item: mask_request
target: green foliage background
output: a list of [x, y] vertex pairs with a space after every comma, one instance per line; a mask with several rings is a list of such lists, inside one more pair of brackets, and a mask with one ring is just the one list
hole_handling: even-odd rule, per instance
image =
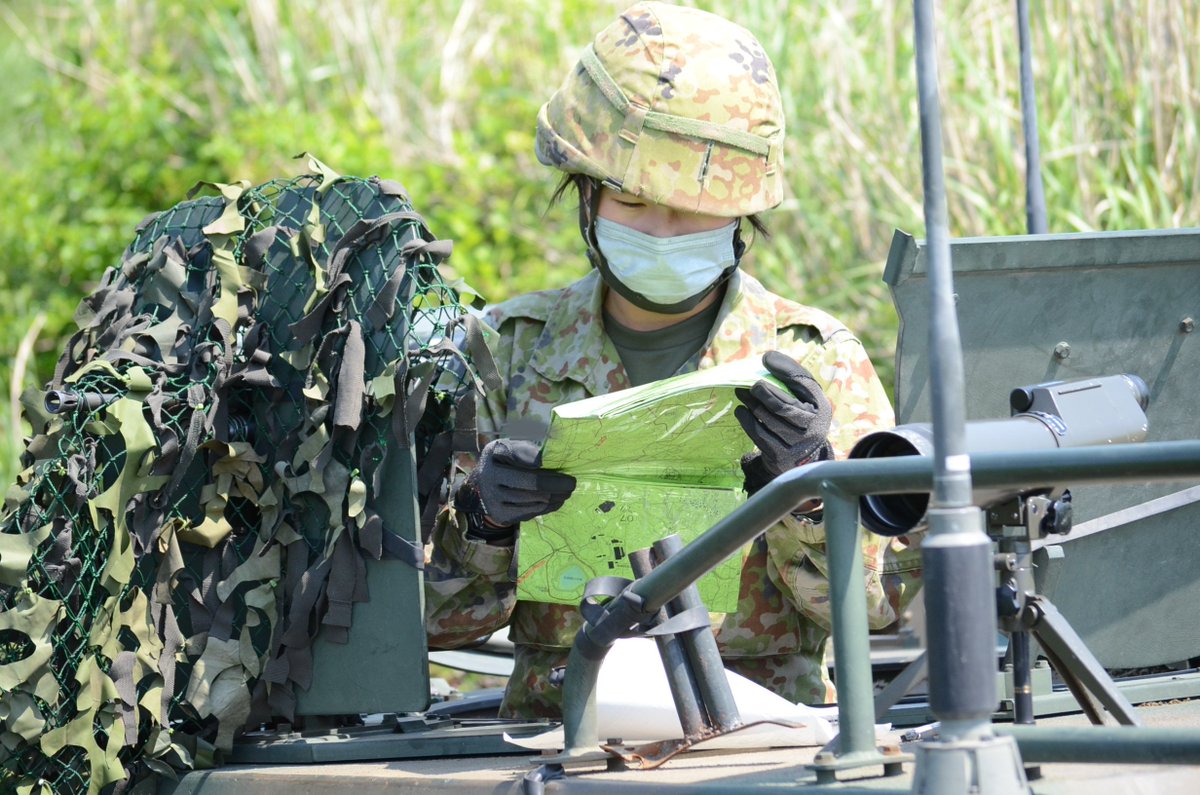
[[[78, 301], [117, 258], [143, 215], [172, 205], [198, 180], [258, 182], [300, 171], [292, 155], [309, 150], [343, 173], [394, 177], [405, 184], [437, 235], [455, 240], [454, 270], [491, 300], [567, 283], [585, 272], [572, 206], [546, 208], [557, 177], [532, 157], [535, 114], [593, 34], [627, 4], [626, 0], [175, 0], [61, 0], [55, 3], [0, 0], [0, 163], [5, 189], [0, 208], [0, 385], [0, 475], [9, 481], [22, 443], [14, 396], [49, 377]], [[693, 3], [736, 19], [759, 35], [778, 68], [788, 116], [788, 200], [766, 218], [774, 234], [756, 243], [746, 266], [780, 292], [829, 309], [860, 333], [884, 375], [890, 379], [896, 320], [880, 273], [893, 227], [922, 234], [919, 143], [913, 70], [911, 7], [891, 0], [713, 0]], [[1200, 0], [1047, 0], [1031, 3], [1045, 183], [1052, 232], [1198, 225]], [[1025, 228], [1014, 3], [994, 0], [945, 0], [938, 13], [950, 216], [954, 235], [1020, 234]]]

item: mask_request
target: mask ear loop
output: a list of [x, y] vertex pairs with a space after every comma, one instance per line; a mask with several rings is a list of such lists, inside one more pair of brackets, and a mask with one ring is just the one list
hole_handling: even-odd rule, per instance
[[743, 218], [737, 218], [738, 222], [733, 235], [733, 246], [735, 262], [735, 267], [739, 264], [741, 259], [747, 248], [747, 244], [743, 240], [741, 236]]
[[599, 247], [595, 232], [596, 219], [601, 195], [600, 186], [594, 178], [586, 175], [580, 175], [577, 182], [579, 197], [579, 212], [578, 217], [580, 232], [585, 242], [588, 258], [593, 267], [599, 268], [604, 259]]

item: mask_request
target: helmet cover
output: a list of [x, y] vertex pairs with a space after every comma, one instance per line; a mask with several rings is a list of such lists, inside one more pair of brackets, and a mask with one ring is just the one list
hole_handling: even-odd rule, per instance
[[640, 2], [625, 11], [587, 46], [579, 62], [538, 114], [536, 152], [539, 161], [567, 172], [591, 175], [610, 188], [681, 210], [726, 217], [740, 217], [772, 208], [782, 200], [783, 113], [775, 72], [759, 41], [744, 28], [709, 12], [657, 2]]

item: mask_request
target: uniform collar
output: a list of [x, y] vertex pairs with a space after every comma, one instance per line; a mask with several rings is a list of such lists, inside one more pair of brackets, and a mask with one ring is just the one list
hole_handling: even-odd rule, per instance
[[777, 298], [767, 291], [758, 280], [739, 269], [731, 276], [721, 309], [697, 367], [701, 369], [758, 355], [776, 346], [777, 326]]
[[601, 316], [604, 291], [599, 272], [593, 269], [584, 277], [565, 288], [550, 313], [538, 339], [529, 366], [549, 381], [571, 380], [583, 384], [589, 395], [604, 394], [630, 386], [629, 381], [616, 349], [604, 333]]
[[[613, 344], [603, 332], [601, 316], [604, 291], [599, 272], [593, 269], [586, 276], [564, 289], [546, 321], [528, 366], [549, 381], [572, 380], [582, 384], [590, 395], [604, 394], [628, 387], [630, 383]], [[699, 367], [704, 368], [757, 355], [775, 345], [777, 298], [768, 292], [758, 280], [738, 269], [731, 275], [717, 320], [699, 361]]]

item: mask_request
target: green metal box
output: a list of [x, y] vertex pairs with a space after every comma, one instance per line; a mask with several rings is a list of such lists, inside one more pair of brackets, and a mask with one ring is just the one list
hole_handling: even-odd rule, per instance
[[[309, 716], [388, 712], [418, 712], [428, 708], [430, 697], [427, 651], [425, 639], [422, 572], [404, 560], [386, 559], [366, 561], [369, 602], [355, 604], [347, 644], [333, 643], [319, 633], [314, 642], [312, 687], [297, 693], [296, 715]], [[385, 521], [385, 529], [400, 536], [404, 541], [417, 545], [421, 544], [413, 448], [390, 448], [382, 465], [388, 469], [387, 481], [395, 486], [379, 496], [376, 508]]]
[[[1139, 375], [1150, 388], [1148, 441], [1200, 438], [1200, 353], [1194, 321], [1200, 316], [1200, 229], [958, 239], [951, 242], [958, 318], [963, 349], [968, 420], [1008, 417], [1008, 394], [1014, 387], [1061, 379], [1128, 373]], [[1195, 617], [1200, 598], [1200, 532], [1200, 488], [1168, 483], [1074, 488], [1075, 529], [1065, 541], [1050, 540], [1064, 552], [1062, 558], [1039, 554], [1039, 584], [1107, 668], [1131, 668], [1171, 663], [1200, 655], [1200, 621]], [[898, 231], [894, 237], [884, 276], [901, 319], [896, 358], [896, 406], [899, 423], [929, 421], [929, 293], [924, 242]]]

